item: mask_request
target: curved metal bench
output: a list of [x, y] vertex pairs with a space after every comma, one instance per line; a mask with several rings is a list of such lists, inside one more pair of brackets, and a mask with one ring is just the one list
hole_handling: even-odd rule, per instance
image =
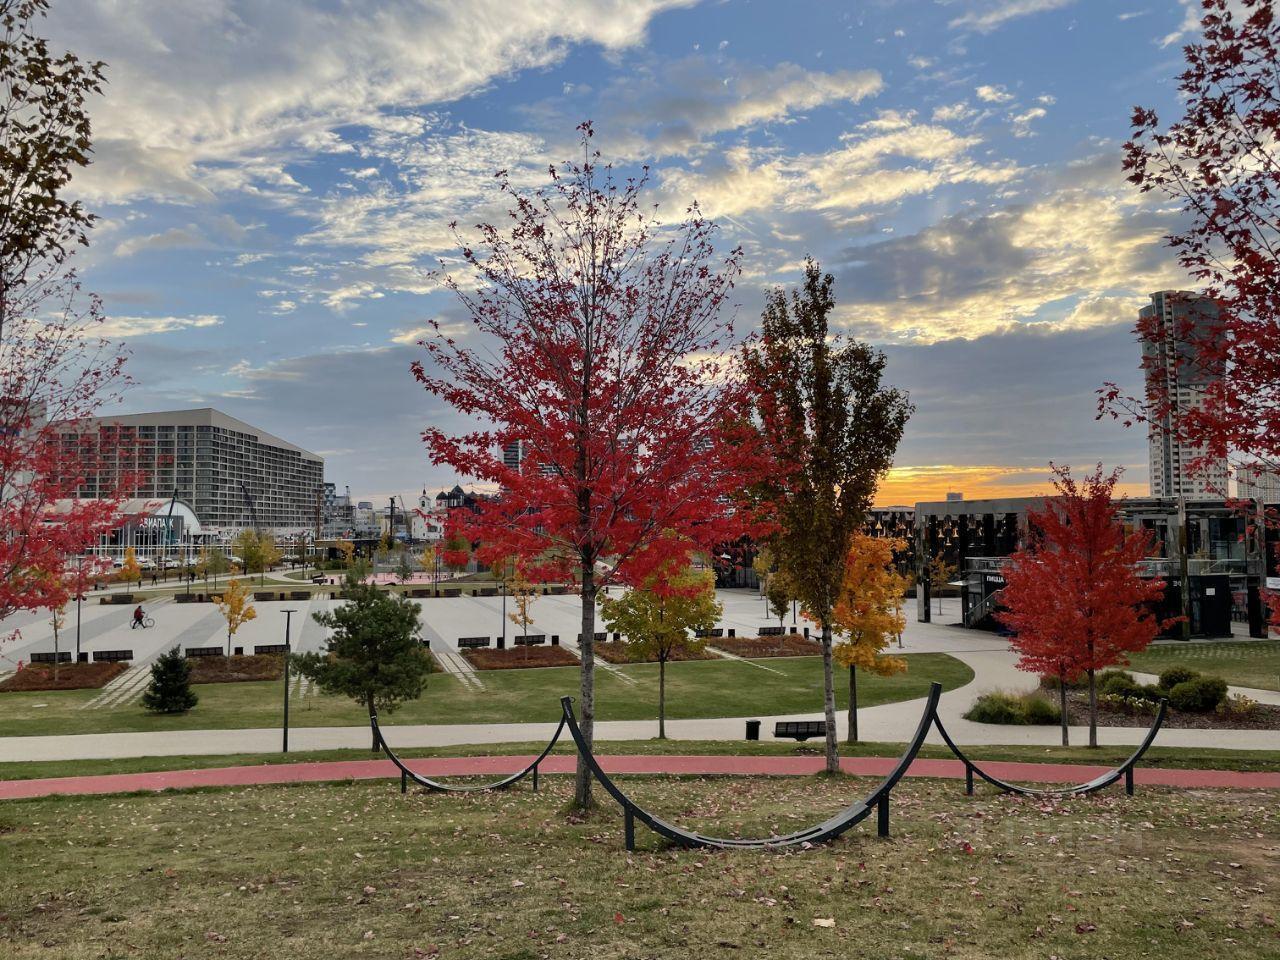
[[562, 697], [563, 719], [581, 755], [597, 781], [624, 810], [626, 850], [634, 850], [634, 820], [639, 820], [657, 834], [681, 846], [726, 849], [763, 849], [822, 843], [834, 839], [866, 818], [875, 810], [877, 814], [878, 834], [883, 837], [889, 835], [889, 808], [890, 792], [904, 775], [920, 749], [936, 715], [936, 708], [942, 689], [941, 684], [933, 682], [917, 731], [893, 769], [867, 797], [852, 804], [826, 821], [789, 834], [753, 839], [719, 838], [685, 830], [665, 821], [636, 804], [605, 772], [586, 743], [573, 710], [573, 697]]
[[1124, 777], [1126, 793], [1132, 796], [1134, 792], [1134, 768], [1152, 744], [1163, 723], [1169, 701], [1162, 699], [1156, 716], [1144, 739], [1124, 763], [1088, 782], [1068, 787], [1056, 788], [1032, 788], [1013, 784], [989, 774], [967, 757], [949, 735], [936, 713], [933, 719], [938, 731], [949, 748], [965, 765], [966, 775], [966, 795], [972, 795], [974, 791], [974, 774], [1002, 791], [1027, 796], [1052, 797], [1079, 796], [1086, 795], [1105, 788]]
[[534, 791], [538, 790], [538, 768], [557, 743], [566, 725], [563, 716], [551, 738], [540, 754], [522, 770], [492, 783], [477, 785], [455, 785], [443, 783], [410, 770], [388, 745], [381, 731], [376, 713], [370, 715], [371, 728], [380, 747], [401, 773], [401, 792], [406, 793], [409, 779], [430, 791], [458, 793], [503, 790], [532, 774], [532, 784]]

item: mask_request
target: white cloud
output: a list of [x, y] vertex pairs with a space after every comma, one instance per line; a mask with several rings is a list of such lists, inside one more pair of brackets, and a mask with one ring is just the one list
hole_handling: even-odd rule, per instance
[[106, 95], [93, 106], [97, 163], [76, 180], [76, 189], [99, 203], [146, 195], [187, 202], [206, 199], [211, 191], [255, 188], [266, 193], [296, 189], [282, 169], [289, 158], [323, 149], [336, 152], [350, 149], [335, 132], [341, 126], [366, 122], [382, 110], [448, 102], [520, 70], [556, 63], [575, 44], [594, 44], [614, 51], [639, 43], [656, 13], [694, 0], [554, 0], [514, 4], [504, 0], [428, 0], [334, 5], [323, 0], [246, 4], [225, 0], [66, 0], [55, 5], [50, 18], [53, 42], [110, 64]]
[[954, 29], [969, 29], [984, 33], [992, 32], [1010, 20], [1029, 15], [1066, 7], [1075, 0], [984, 0], [967, 12], [951, 20], [948, 25]]
[[1014, 99], [1013, 95], [1008, 92], [1002, 85], [982, 85], [975, 88], [975, 94], [980, 100], [990, 103], [1005, 103]]
[[208, 241], [193, 224], [185, 227], [175, 227], [155, 234], [134, 236], [126, 239], [117, 244], [113, 252], [116, 257], [129, 257], [141, 251], [197, 248], [208, 246]]
[[1030, 128], [1033, 121], [1041, 119], [1047, 115], [1047, 111], [1039, 107], [1035, 107], [1012, 117], [1013, 132], [1015, 136], [1020, 138], [1034, 136], [1034, 131]]
[[1199, 3], [1195, 0], [1179, 0], [1183, 9], [1183, 17], [1177, 28], [1167, 34], [1157, 41], [1159, 46], [1167, 47], [1183, 40], [1197, 33], [1200, 27]]
[[223, 318], [216, 315], [197, 315], [193, 316], [109, 316], [97, 330], [103, 337], [120, 340], [181, 330], [205, 328], [222, 325]]

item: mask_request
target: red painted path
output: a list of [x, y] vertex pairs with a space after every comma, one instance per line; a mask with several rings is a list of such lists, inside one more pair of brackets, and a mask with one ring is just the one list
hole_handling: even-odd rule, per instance
[[[0, 781], [0, 800], [57, 795], [120, 793], [138, 791], [388, 778], [396, 777], [398, 772], [388, 759], [362, 760], [240, 766], [111, 775]], [[600, 756], [600, 763], [609, 774], [739, 775], [811, 775], [823, 769], [822, 757], [716, 756]], [[1135, 771], [1136, 784], [1199, 788], [1280, 789], [1280, 772], [1250, 772], [1140, 768]], [[498, 777], [523, 768], [534, 759], [532, 755], [417, 759], [406, 761], [412, 770], [433, 777], [475, 775]], [[1083, 783], [1107, 771], [1110, 767], [1082, 765], [990, 761], [982, 767], [998, 778], [1014, 781], [1063, 784]], [[963, 779], [965, 766], [958, 760], [918, 759], [912, 764], [908, 776]], [[884, 776], [896, 764], [895, 758], [843, 758], [842, 770], [853, 775]], [[576, 755], [548, 756], [539, 769], [544, 774], [573, 773]]]

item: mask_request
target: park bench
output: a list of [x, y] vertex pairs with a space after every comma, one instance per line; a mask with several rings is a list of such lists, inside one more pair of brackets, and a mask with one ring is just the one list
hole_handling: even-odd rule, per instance
[[462, 592], [460, 588], [447, 588], [441, 591], [443, 597], [447, 598], [454, 597], [460, 597]]
[[723, 628], [713, 628], [715, 629], [695, 630], [695, 637], [699, 639], [719, 638], [723, 637]]
[[41, 663], [69, 663], [72, 659], [72, 655], [70, 651], [59, 651], [56, 655], [52, 652], [33, 652], [30, 656], [30, 661], [32, 664]]
[[188, 658], [211, 657], [222, 656], [225, 650], [220, 646], [210, 646], [208, 647], [189, 647], [184, 650], [184, 656]]
[[94, 662], [126, 662], [134, 660], [133, 650], [99, 650], [92, 653]]
[[474, 637], [459, 637], [457, 643], [459, 649], [487, 648], [490, 642], [490, 637], [486, 636], [478, 636]]
[[326, 585], [328, 582], [328, 577], [321, 575], [310, 577], [310, 582], [316, 585]]
[[775, 724], [774, 738], [789, 738], [798, 741], [806, 741], [811, 738], [826, 737], [826, 721], [780, 721]]
[[288, 645], [284, 644], [268, 644], [264, 645], [254, 645], [254, 655], [262, 655], [266, 654], [273, 655], [281, 655], [288, 652]]
[[309, 600], [312, 594], [308, 591], [291, 591], [288, 598], [292, 601], [302, 601]]
[[540, 645], [546, 642], [546, 635], [526, 635], [524, 636], [517, 636], [514, 641], [517, 646], [523, 645], [527, 646]]
[[[592, 634], [594, 643], [602, 643], [607, 642], [607, 632], [596, 632]], [[583, 642], [585, 635], [579, 632], [578, 639], [579, 645]]]
[[483, 597], [493, 597], [498, 595], [498, 588], [494, 587], [487, 588], [479, 588], [476, 595]]
[[196, 595], [192, 593], [178, 593], [180, 594], [175, 594], [174, 599], [176, 603], [188, 603], [195, 602]]
[[764, 626], [759, 629], [758, 635], [762, 637], [771, 636], [782, 636], [785, 632], [785, 628], [781, 626]]

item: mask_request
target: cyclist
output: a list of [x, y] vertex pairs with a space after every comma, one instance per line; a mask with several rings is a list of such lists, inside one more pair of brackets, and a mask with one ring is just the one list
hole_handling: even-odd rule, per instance
[[145, 628], [144, 619], [144, 612], [142, 606], [138, 604], [133, 614], [133, 620], [131, 626], [131, 630], [141, 626]]

